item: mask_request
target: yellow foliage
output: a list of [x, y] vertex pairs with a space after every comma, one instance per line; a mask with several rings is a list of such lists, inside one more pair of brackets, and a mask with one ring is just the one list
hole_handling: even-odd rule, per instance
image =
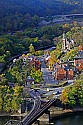
[[67, 104], [68, 102], [68, 93], [64, 90], [63, 89], [61, 96], [60, 97], [60, 101], [61, 99], [62, 103]]

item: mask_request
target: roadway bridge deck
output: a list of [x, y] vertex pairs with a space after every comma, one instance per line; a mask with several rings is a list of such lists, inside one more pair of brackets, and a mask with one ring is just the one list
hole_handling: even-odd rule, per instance
[[53, 99], [51, 100], [47, 102], [42, 106], [40, 101], [39, 103], [39, 100], [36, 101], [38, 102], [34, 105], [36, 106], [32, 112], [28, 115], [19, 123], [16, 125], [30, 125], [36, 121], [41, 115], [47, 111], [50, 106], [51, 108], [51, 105], [57, 100]]

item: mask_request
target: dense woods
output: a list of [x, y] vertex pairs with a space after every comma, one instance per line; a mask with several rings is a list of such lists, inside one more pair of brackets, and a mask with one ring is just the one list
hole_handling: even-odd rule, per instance
[[35, 49], [40, 49], [38, 48], [44, 47], [49, 45], [49, 46], [54, 44], [53, 42], [53, 38], [62, 34], [63, 30], [63, 29], [62, 25], [57, 25], [53, 26], [46, 26], [39, 28], [29, 28], [23, 31], [15, 32], [13, 34], [9, 34], [9, 33], [1, 35], [0, 38], [0, 59], [1, 67], [4, 62], [4, 64], [8, 62], [11, 57], [22, 53], [25, 51], [29, 51], [29, 47], [32, 42], [32, 46], [33, 45]]
[[40, 21], [40, 17], [43, 16], [43, 17], [57, 15], [61, 15], [73, 13], [81, 13], [83, 12], [82, 9], [81, 10], [83, 4], [81, 0], [80, 1], [74, 0], [48, 0], [50, 1], [46, 0], [0, 0], [0, 33], [7, 32], [23, 30], [29, 27], [37, 27]]

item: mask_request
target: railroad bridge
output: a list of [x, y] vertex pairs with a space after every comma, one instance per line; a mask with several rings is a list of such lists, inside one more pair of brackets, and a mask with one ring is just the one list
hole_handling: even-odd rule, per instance
[[[15, 125], [32, 125], [36, 120], [37, 122], [37, 124], [40, 125], [40, 122], [38, 118], [44, 114], [44, 113], [48, 114], [48, 120], [50, 124], [50, 111], [48, 110], [55, 102], [56, 104], [56, 99], [52, 99], [48, 101], [44, 102], [43, 103], [40, 96], [35, 94], [35, 93], [31, 91], [30, 94], [34, 99], [34, 105], [32, 109], [29, 113], [30, 114], [27, 114], [23, 120], [16, 124]], [[15, 121], [9, 121], [4, 125], [14, 125], [14, 122]]]

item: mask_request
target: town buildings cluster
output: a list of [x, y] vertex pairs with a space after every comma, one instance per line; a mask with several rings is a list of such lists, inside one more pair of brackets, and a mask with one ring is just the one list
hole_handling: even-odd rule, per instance
[[22, 59], [24, 64], [26, 64], [28, 60], [29, 65], [33, 66], [36, 70], [42, 69], [41, 68], [41, 64], [40, 60], [33, 55], [27, 55], [24, 54], [18, 58], [21, 59]]
[[[68, 60], [64, 62], [65, 61], [55, 62], [57, 63], [53, 64], [52, 69], [52, 73], [54, 77], [54, 79], [61, 80], [65, 80], [63, 79], [68, 80], [72, 80], [74, 78], [75, 74], [76, 74], [83, 70], [83, 46], [81, 45], [79, 45], [78, 50], [78, 54], [74, 57], [73, 61], [69, 60]], [[74, 49], [74, 41], [72, 39], [70, 40], [67, 39], [65, 35], [65, 33], [63, 33], [62, 45], [62, 49], [61, 52], [66, 53], [71, 50], [72, 46]], [[48, 64], [50, 59], [50, 56], [48, 56], [49, 58], [47, 58]], [[50, 66], [49, 69], [50, 71]]]
[[[29, 65], [29, 69], [31, 67], [32, 68], [33, 67], [37, 70], [41, 70], [41, 63], [39, 59], [33, 55], [27, 55], [24, 54], [18, 58], [23, 60], [23, 65], [26, 65], [28, 62]], [[34, 84], [34, 80], [35, 82], [34, 78], [31, 78], [31, 76], [28, 76], [26, 79], [26, 80], [25, 84], [26, 82], [25, 87], [29, 87], [30, 84]]]

